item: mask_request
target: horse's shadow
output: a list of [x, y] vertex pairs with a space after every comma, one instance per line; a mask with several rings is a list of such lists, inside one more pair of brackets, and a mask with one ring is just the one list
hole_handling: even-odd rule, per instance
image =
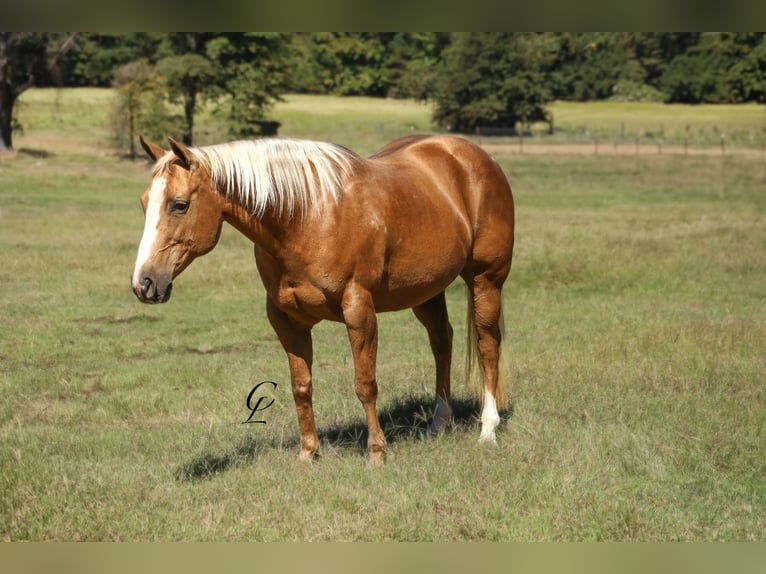
[[[178, 481], [189, 481], [208, 478], [223, 472], [236, 465], [252, 464], [265, 450], [294, 449], [297, 453], [300, 443], [298, 436], [285, 440], [268, 439], [258, 440], [250, 435], [231, 451], [223, 454], [207, 453], [198, 456], [176, 469], [175, 476]], [[417, 396], [400, 400], [379, 411], [379, 419], [387, 441], [390, 444], [402, 441], [417, 440], [428, 436], [428, 428], [432, 418], [430, 413], [434, 404], [433, 397]], [[318, 430], [321, 446], [320, 451], [328, 447], [338, 451], [347, 451], [358, 456], [366, 455], [367, 427], [365, 422], [352, 422]], [[479, 426], [480, 402], [476, 399], [452, 398], [453, 417], [448, 432], [467, 432], [475, 430]], [[501, 419], [506, 420], [512, 416], [512, 407], [500, 413]]]

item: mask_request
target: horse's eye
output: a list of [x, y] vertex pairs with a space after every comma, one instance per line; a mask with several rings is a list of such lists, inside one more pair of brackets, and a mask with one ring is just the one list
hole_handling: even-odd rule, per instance
[[169, 207], [171, 213], [178, 214], [183, 214], [187, 212], [189, 207], [189, 202], [185, 200], [176, 199], [171, 201]]

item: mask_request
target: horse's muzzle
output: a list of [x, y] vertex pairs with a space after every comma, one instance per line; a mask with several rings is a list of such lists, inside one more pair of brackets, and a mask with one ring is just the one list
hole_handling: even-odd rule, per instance
[[160, 285], [150, 277], [145, 276], [140, 284], [136, 285], [131, 281], [133, 291], [138, 299], [143, 303], [152, 304], [164, 303], [168, 301], [172, 292], [172, 282], [167, 283], [164, 287]]

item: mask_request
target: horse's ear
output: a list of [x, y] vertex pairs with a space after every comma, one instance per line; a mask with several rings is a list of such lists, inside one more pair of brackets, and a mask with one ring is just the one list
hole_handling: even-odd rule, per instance
[[147, 154], [152, 160], [156, 162], [159, 158], [165, 155], [168, 152], [159, 146], [148, 141], [144, 139], [143, 135], [139, 135], [139, 139], [141, 144], [143, 148]]
[[196, 165], [196, 158], [186, 146], [170, 137], [168, 137], [171, 149], [180, 161], [182, 166], [186, 169], [189, 170]]

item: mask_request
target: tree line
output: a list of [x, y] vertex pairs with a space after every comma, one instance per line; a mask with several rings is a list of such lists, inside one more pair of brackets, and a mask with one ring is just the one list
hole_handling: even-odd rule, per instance
[[[766, 38], [764, 33], [440, 33], [436, 32], [300, 33], [11, 33], [1, 32], [0, 41], [0, 131], [9, 137], [14, 125], [9, 106], [28, 86], [114, 86], [120, 95], [123, 121], [158, 126], [171, 120], [179, 124], [185, 142], [193, 143], [195, 113], [202, 102], [214, 102], [225, 114], [233, 137], [251, 137], [274, 131], [268, 117], [270, 106], [287, 92], [419, 99], [434, 103], [434, 121], [445, 129], [467, 133], [479, 126], [512, 128], [534, 122], [552, 120], [545, 106], [553, 100], [611, 100], [698, 103], [766, 102]], [[180, 102], [184, 117], [173, 117], [165, 111], [167, 102]]]

